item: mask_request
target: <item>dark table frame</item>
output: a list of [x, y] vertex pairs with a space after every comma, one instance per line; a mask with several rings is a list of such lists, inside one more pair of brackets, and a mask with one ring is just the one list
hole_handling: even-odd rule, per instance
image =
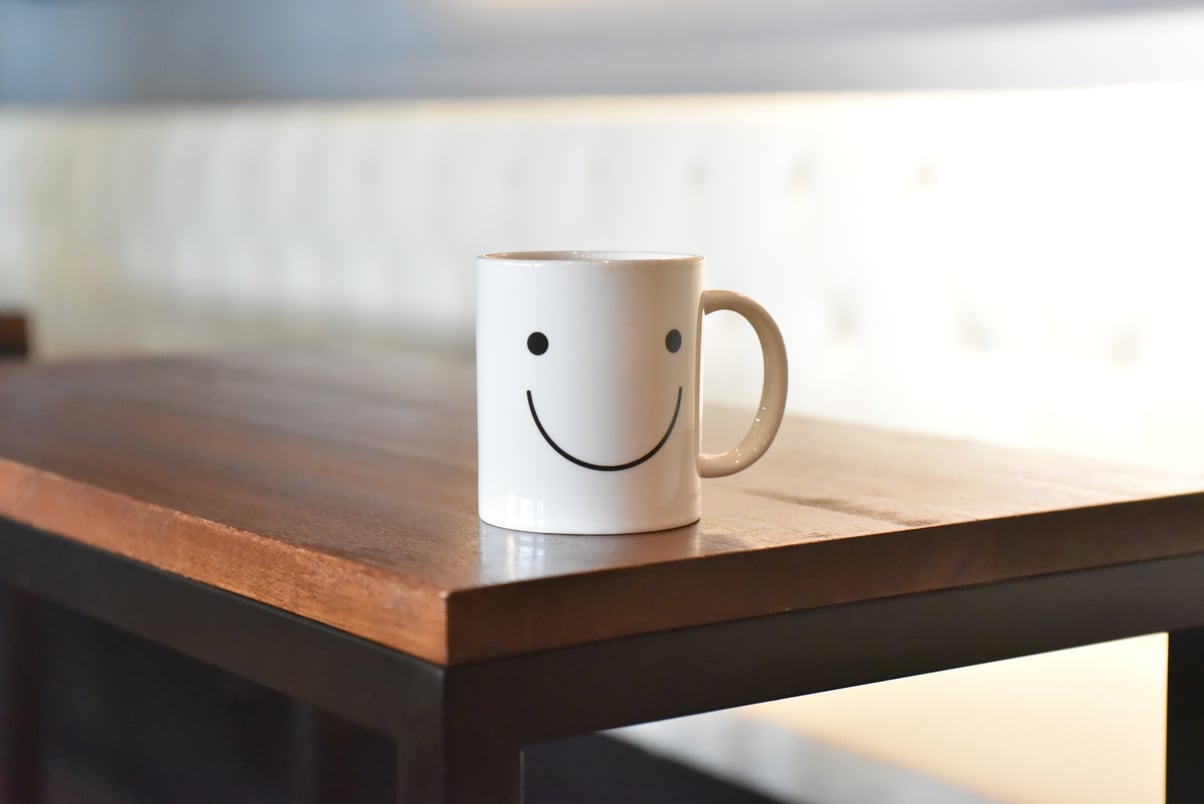
[[[1194, 555], [696, 627], [445, 668], [264, 605], [15, 523], [0, 519], [0, 581], [15, 591], [59, 604], [393, 737], [397, 746], [398, 802], [513, 803], [522, 801], [522, 750], [525, 745], [594, 731], [1158, 631], [1170, 631], [1167, 801], [1204, 801], [1204, 691], [1204, 555]], [[31, 776], [7, 792], [11, 800], [34, 801], [37, 780]]]

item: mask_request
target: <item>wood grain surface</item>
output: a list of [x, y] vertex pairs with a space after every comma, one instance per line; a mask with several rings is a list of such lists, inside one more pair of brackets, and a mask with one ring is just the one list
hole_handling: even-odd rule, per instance
[[[438, 663], [454, 664], [632, 634], [1204, 551], [1204, 480], [829, 422], [789, 418], [768, 458], [740, 475], [704, 483], [704, 516], [699, 524], [660, 533], [625, 536], [562, 536], [512, 532], [480, 523], [476, 515], [473, 367], [424, 353], [353, 354], [292, 350], [239, 355], [10, 366], [0, 369], [0, 515], [267, 603]], [[736, 442], [746, 425], [745, 413], [707, 410], [704, 445], [713, 449]]]

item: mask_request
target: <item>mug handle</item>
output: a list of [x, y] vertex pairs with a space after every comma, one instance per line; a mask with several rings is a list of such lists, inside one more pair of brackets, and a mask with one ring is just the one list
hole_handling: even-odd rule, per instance
[[703, 315], [719, 310], [730, 310], [744, 317], [753, 328], [760, 342], [764, 364], [762, 394], [757, 414], [744, 438], [738, 446], [721, 454], [700, 453], [698, 457], [698, 474], [705, 478], [726, 476], [747, 468], [762, 457], [777, 433], [784, 415], [788, 382], [787, 358], [783, 337], [775, 321], [763, 307], [748, 297], [735, 292], [723, 290], [705, 290], [702, 295], [701, 306]]

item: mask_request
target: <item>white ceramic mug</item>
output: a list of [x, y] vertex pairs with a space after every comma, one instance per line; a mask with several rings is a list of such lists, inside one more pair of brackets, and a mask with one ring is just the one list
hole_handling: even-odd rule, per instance
[[[479, 516], [487, 523], [516, 530], [585, 534], [653, 531], [685, 525], [700, 519], [701, 478], [722, 476], [745, 469], [763, 454], [777, 433], [784, 412], [788, 371], [782, 334], [769, 314], [750, 298], [728, 291], [703, 290], [703, 257], [678, 254], [568, 251], [488, 254], [477, 259], [477, 359]], [[765, 379], [759, 411], [741, 445], [720, 455], [699, 454], [700, 342], [703, 314], [720, 309], [734, 310], [750, 321], [762, 345]]]

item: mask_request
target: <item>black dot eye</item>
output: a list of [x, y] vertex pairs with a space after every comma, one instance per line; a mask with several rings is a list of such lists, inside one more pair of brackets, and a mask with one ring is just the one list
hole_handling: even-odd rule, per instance
[[527, 340], [527, 348], [532, 354], [537, 356], [543, 354], [547, 351], [549, 344], [547, 337], [541, 332], [536, 331], [531, 333]]
[[676, 329], [671, 329], [667, 334], [665, 340], [665, 345], [668, 351], [675, 354], [680, 348], [682, 343], [682, 337], [680, 332]]

